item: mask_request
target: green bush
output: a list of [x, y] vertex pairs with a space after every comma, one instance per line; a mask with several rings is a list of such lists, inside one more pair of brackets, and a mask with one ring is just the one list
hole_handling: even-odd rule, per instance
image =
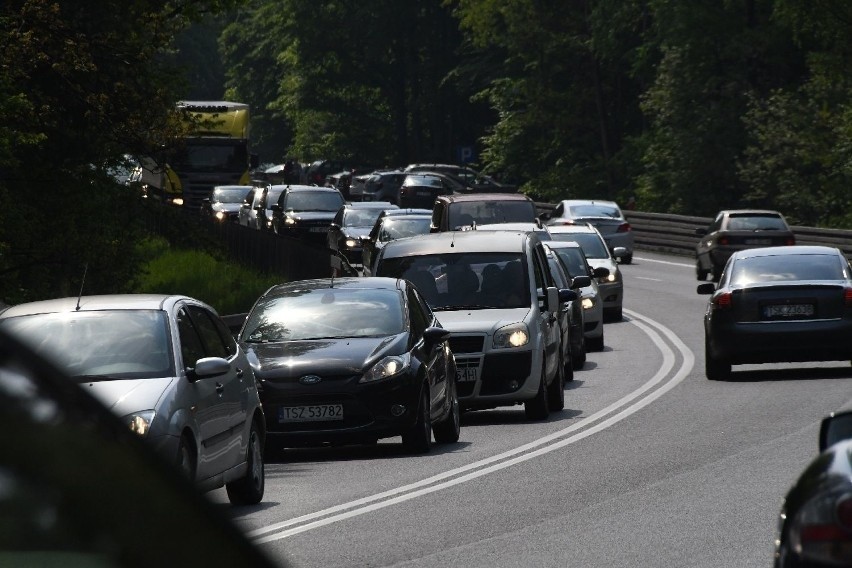
[[145, 240], [139, 247], [149, 260], [135, 282], [135, 291], [141, 293], [183, 294], [208, 303], [222, 315], [247, 312], [261, 294], [274, 284], [280, 283], [280, 279], [273, 276], [261, 274], [234, 263], [219, 260], [206, 252], [171, 249], [167, 241], [158, 238]]

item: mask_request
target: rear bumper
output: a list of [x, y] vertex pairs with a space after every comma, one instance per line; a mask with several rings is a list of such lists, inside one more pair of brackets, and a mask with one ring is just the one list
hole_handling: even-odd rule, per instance
[[852, 360], [852, 321], [842, 319], [836, 320], [752, 322], [748, 323], [723, 323], [712, 327], [708, 334], [712, 348], [717, 356], [726, 359], [735, 364], [753, 363]]

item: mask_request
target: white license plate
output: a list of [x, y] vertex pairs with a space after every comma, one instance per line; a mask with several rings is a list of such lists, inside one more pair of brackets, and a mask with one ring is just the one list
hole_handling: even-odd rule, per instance
[[327, 232], [328, 229], [325, 227], [311, 227], [308, 232], [317, 233]]
[[764, 316], [768, 318], [783, 317], [814, 316], [814, 306], [811, 304], [785, 304], [783, 305], [770, 305], [764, 307]]
[[319, 405], [284, 407], [280, 407], [278, 417], [280, 423], [293, 422], [326, 421], [343, 420], [343, 404], [331, 404], [329, 405]]
[[771, 239], [745, 239], [745, 244], [750, 245], [771, 245], [772, 242]]
[[457, 369], [456, 378], [457, 382], [475, 382], [477, 378], [477, 367], [462, 367]]

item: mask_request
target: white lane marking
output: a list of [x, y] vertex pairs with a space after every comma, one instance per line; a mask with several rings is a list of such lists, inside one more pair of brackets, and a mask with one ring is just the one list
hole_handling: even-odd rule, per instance
[[643, 277], [637, 276], [636, 279], [651, 281], [657, 282], [661, 282], [663, 280], [659, 279], [646, 277]]
[[[583, 439], [612, 425], [637, 412], [666, 393], [686, 378], [694, 365], [694, 354], [672, 331], [657, 322], [625, 308], [624, 312], [631, 316], [630, 322], [649, 336], [663, 354], [663, 363], [655, 375], [641, 387], [584, 420], [532, 442], [508, 451], [431, 477], [414, 483], [251, 531], [247, 535], [259, 544], [275, 541], [340, 521], [361, 515], [463, 483], [556, 450]], [[683, 359], [680, 367], [668, 382], [642, 399], [603, 420], [609, 414], [660, 384], [674, 366], [676, 358], [674, 353], [660, 336], [657, 330], [661, 333], [677, 348]], [[568, 434], [600, 420], [600, 422], [577, 434], [564, 438]]]
[[694, 264], [676, 262], [653, 259], [645, 257], [635, 257], [634, 255], [634, 259], [643, 261], [647, 262], [651, 262], [669, 265], [685, 267], [690, 268], [694, 268]]

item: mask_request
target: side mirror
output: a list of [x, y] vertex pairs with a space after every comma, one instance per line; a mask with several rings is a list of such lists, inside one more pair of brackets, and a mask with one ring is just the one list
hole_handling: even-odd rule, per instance
[[819, 435], [819, 452], [823, 451], [832, 445], [843, 440], [852, 439], [852, 411], [844, 411], [842, 412], [832, 413], [827, 417], [822, 420]]
[[703, 283], [698, 285], [696, 290], [698, 294], [703, 295], [712, 295], [716, 289], [715, 284], [707, 282], [709, 283]]
[[571, 286], [572, 289], [581, 288], [591, 286], [591, 277], [587, 276], [577, 276], [572, 279]]
[[559, 295], [559, 290], [555, 287], [547, 287], [546, 290], [547, 295], [546, 298], [546, 309], [553, 314], [556, 314], [559, 310], [560, 306]]
[[430, 347], [442, 342], [449, 338], [451, 334], [450, 331], [440, 327], [433, 327], [435, 326], [424, 329], [423, 336], [425, 344]]
[[329, 229], [331, 230], [335, 230], [341, 228], [339, 227], [341, 226], [336, 223], [333, 222], [329, 224]]
[[550, 220], [552, 216], [550, 212], [542, 212], [538, 217], [541, 221], [545, 221]]
[[372, 238], [368, 235], [361, 235], [358, 237], [361, 243], [363, 244], [371, 242]]
[[610, 273], [609, 269], [604, 267], [597, 267], [592, 270], [593, 276], [598, 279], [608, 277]]
[[571, 289], [558, 289], [558, 295], [559, 301], [562, 303], [572, 302], [577, 300], [578, 296], [577, 292]]
[[222, 357], [205, 357], [196, 361], [194, 369], [188, 370], [187, 377], [191, 383], [204, 378], [224, 375], [230, 371], [230, 363]]
[[270, 208], [274, 213], [279, 213], [282, 211], [281, 206], [276, 203], [277, 204], [273, 204]]
[[614, 257], [619, 259], [625, 256], [627, 256], [628, 252], [626, 248], [624, 247], [615, 247], [612, 252], [612, 253]]

